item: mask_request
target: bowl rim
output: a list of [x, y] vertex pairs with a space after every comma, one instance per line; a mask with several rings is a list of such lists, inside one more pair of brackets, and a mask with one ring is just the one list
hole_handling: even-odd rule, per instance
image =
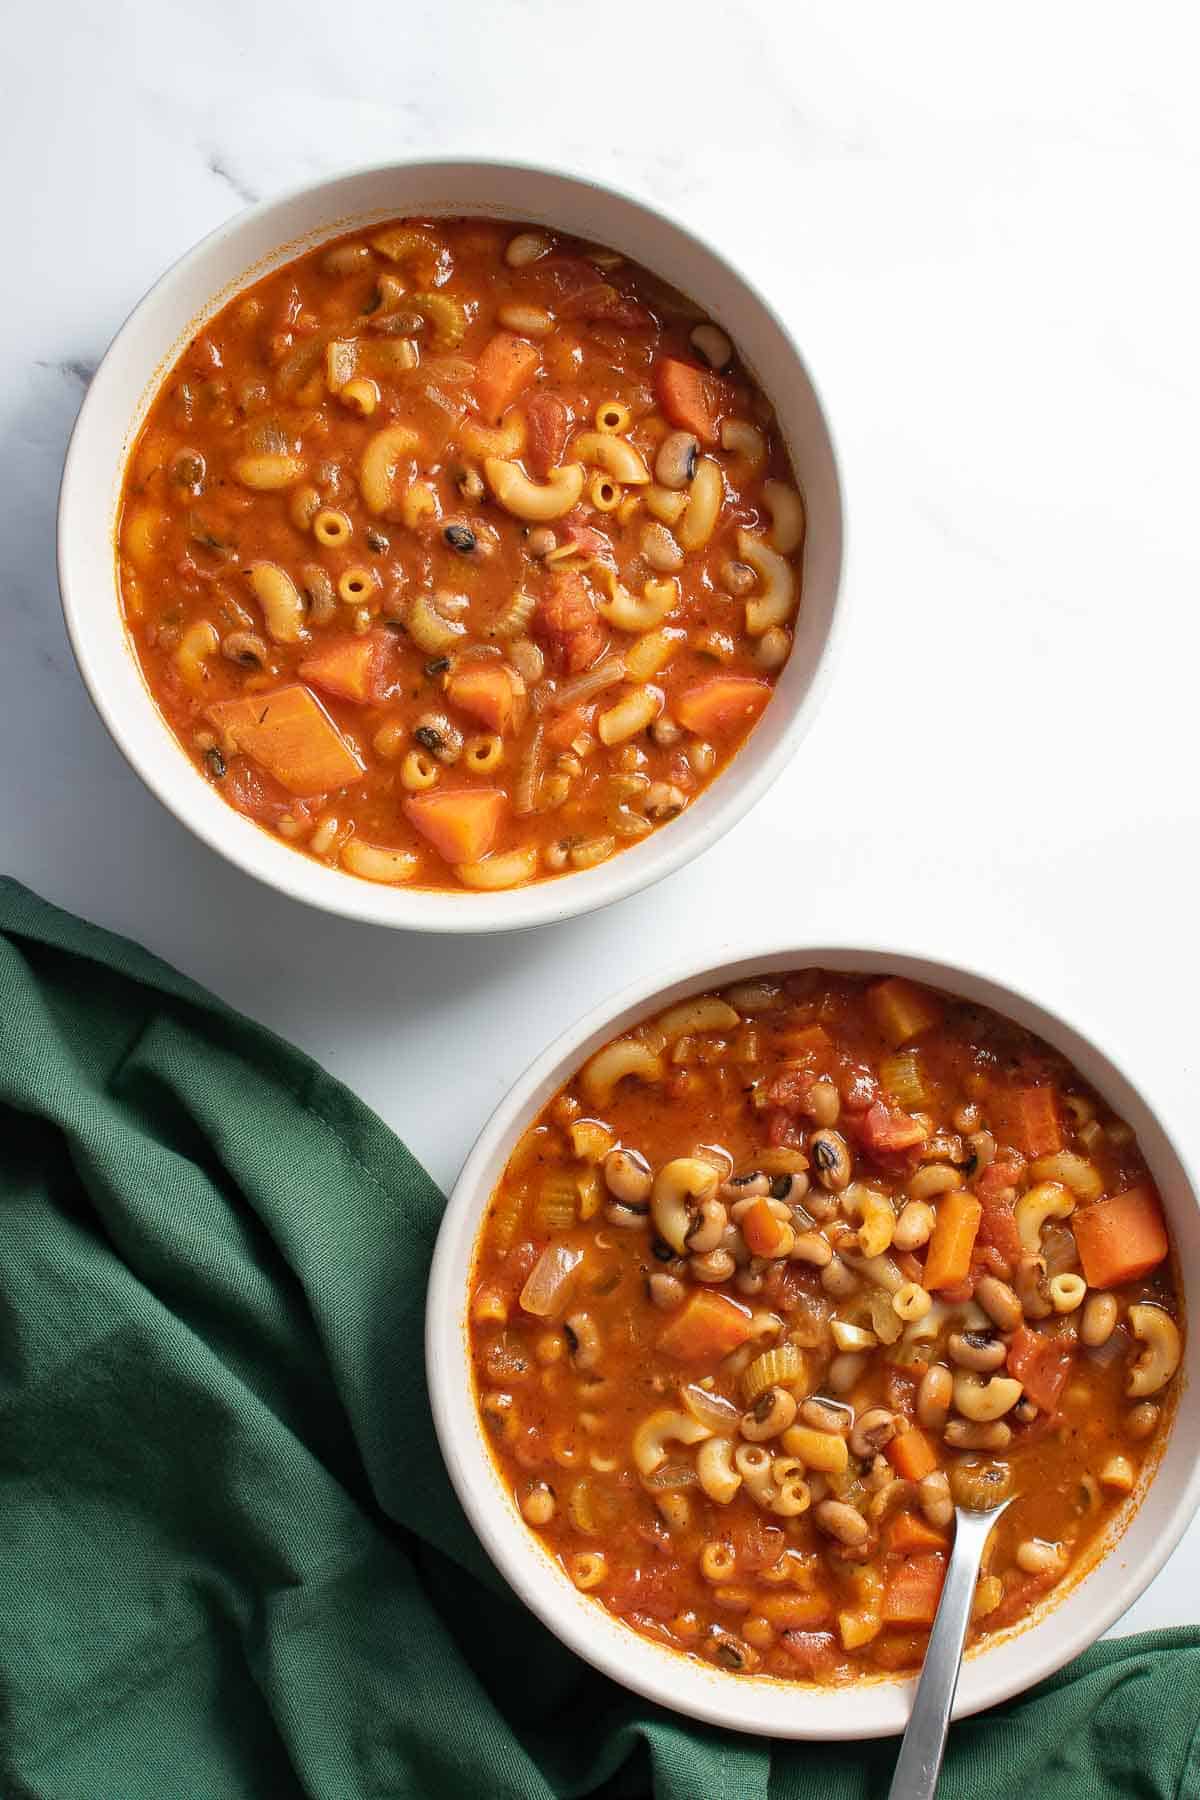
[[[843, 466], [824, 400], [796, 337], [771, 300], [713, 243], [654, 200], [570, 165], [465, 153], [433, 157], [413, 156], [359, 164], [298, 184], [233, 213], [170, 263], [143, 294], [115, 333], [85, 394], [68, 442], [59, 489], [56, 557], [61, 606], [72, 651], [92, 704], [124, 759], [167, 812], [220, 857], [277, 892], [334, 916], [404, 930], [452, 934], [520, 930], [581, 916], [646, 890], [706, 852], [753, 808], [781, 774], [823, 706], [844, 641], [848, 586], [848, 521]], [[458, 175], [470, 170], [562, 182], [600, 194], [667, 228], [738, 288], [772, 328], [808, 385], [831, 477], [833, 564], [827, 625], [803, 692], [754, 766], [737, 767], [755, 735], [752, 731], [727, 770], [699, 797], [704, 804], [598, 867], [494, 893], [371, 884], [336, 870], [319, 870], [332, 879], [309, 886], [300, 878], [309, 860], [253, 825], [254, 835], [228, 833], [196, 803], [182, 776], [194, 772], [162, 719], [131, 646], [126, 647], [174, 754], [161, 756], [136, 743], [93, 655], [91, 633], [102, 629], [87, 602], [97, 583], [83, 561], [89, 549], [74, 522], [82, 490], [91, 480], [92, 434], [106, 436], [100, 400], [112, 379], [118, 347], [130, 343], [157, 306], [226, 244], [295, 206], [314, 205], [337, 188], [398, 174], [428, 173], [432, 185], [443, 170]], [[297, 256], [329, 232], [319, 223], [291, 242], [282, 242], [212, 294], [195, 314], [181, 321], [171, 350], [149, 378], [146, 391], [155, 391], [190, 331], [222, 306], [293, 241]], [[145, 394], [132, 407], [117, 474], [120, 479], [145, 413]], [[120, 607], [115, 554], [103, 593]], [[287, 851], [286, 861], [267, 854], [262, 844]], [[367, 213], [346, 213], [346, 230]]]
[[[1125, 1116], [1139, 1116], [1138, 1140], [1155, 1139], [1152, 1172], [1158, 1182], [1165, 1166], [1200, 1214], [1200, 1185], [1175, 1135], [1091, 1023], [1072, 1006], [1070, 1018], [987, 965], [946, 960], [922, 949], [834, 939], [817, 944], [773, 932], [746, 950], [719, 939], [664, 972], [643, 975], [569, 1025], [527, 1066], [482, 1128], [451, 1191], [437, 1238], [427, 1289], [425, 1344], [426, 1376], [437, 1438], [452, 1484], [475, 1533], [502, 1576], [543, 1624], [583, 1660], [642, 1697], [697, 1720], [751, 1734], [808, 1740], [861, 1741], [902, 1732], [916, 1679], [873, 1678], [836, 1690], [712, 1670], [637, 1634], [573, 1588], [567, 1576], [508, 1503], [478, 1419], [471, 1383], [467, 1314], [470, 1266], [488, 1199], [511, 1148], [554, 1091], [592, 1051], [659, 1005], [760, 972], [812, 966], [869, 974], [900, 973], [1016, 1018], [1072, 1058], [1098, 1067], [1097, 1089]], [[1177, 1407], [1160, 1453], [1144, 1476], [1133, 1507], [1115, 1531], [1110, 1527], [1062, 1598], [964, 1662], [951, 1716], [956, 1721], [1011, 1699], [1054, 1673], [1097, 1641], [1146, 1590], [1177, 1546], [1200, 1504], [1200, 1458], [1185, 1445], [1179, 1454], [1192, 1459], [1185, 1478], [1159, 1498], [1167, 1510], [1151, 1546], [1132, 1566], [1120, 1562], [1119, 1547], [1151, 1491], [1181, 1427], [1188, 1382], [1184, 1363]], [[1167, 1207], [1180, 1278], [1185, 1277], [1178, 1233], [1179, 1198]], [[833, 1723], [802, 1714], [834, 1709], [839, 1694], [854, 1701]], [[997, 1658], [1018, 1641], [1024, 1650], [1001, 1675]], [[1080, 1620], [1062, 1621], [1086, 1587]], [[1089, 1585], [1103, 1566], [1108, 1580]]]

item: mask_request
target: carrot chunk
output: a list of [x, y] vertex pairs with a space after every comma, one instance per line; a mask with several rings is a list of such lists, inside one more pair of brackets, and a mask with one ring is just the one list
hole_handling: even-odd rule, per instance
[[658, 1346], [664, 1353], [683, 1361], [719, 1360], [750, 1338], [753, 1328], [750, 1311], [722, 1294], [701, 1290], [692, 1295], [659, 1335]]
[[663, 411], [672, 424], [681, 429], [690, 431], [704, 444], [711, 447], [718, 443], [718, 418], [717, 385], [707, 372], [699, 367], [667, 356], [657, 363], [655, 371], [656, 394]]
[[894, 1514], [886, 1529], [885, 1536], [888, 1549], [894, 1553], [906, 1556], [925, 1551], [946, 1551], [949, 1547], [949, 1541], [946, 1533], [928, 1524], [920, 1515], [908, 1510]]
[[1065, 1147], [1058, 1112], [1056, 1091], [1052, 1086], [1042, 1085], [996, 1091], [990, 1107], [992, 1128], [999, 1142], [1010, 1144], [1030, 1158], [1053, 1154]]
[[1015, 1333], [1009, 1347], [1007, 1365], [1009, 1374], [1022, 1382], [1027, 1396], [1045, 1413], [1052, 1414], [1057, 1410], [1059, 1399], [1074, 1363], [1074, 1350], [1071, 1344], [1058, 1337], [1034, 1330], [1023, 1324]]
[[936, 1220], [924, 1266], [924, 1286], [931, 1291], [955, 1287], [966, 1280], [969, 1274], [972, 1254], [982, 1218], [982, 1207], [977, 1198], [959, 1189], [944, 1195], [938, 1203]]
[[508, 332], [501, 331], [491, 338], [478, 358], [475, 385], [475, 399], [485, 423], [497, 426], [504, 411], [532, 380], [540, 362], [540, 355], [536, 347]]
[[899, 1478], [913, 1482], [919, 1481], [939, 1467], [939, 1458], [931, 1440], [921, 1428], [912, 1425], [909, 1430], [893, 1438], [885, 1448], [885, 1454]]
[[941, 1021], [942, 1010], [932, 995], [903, 978], [891, 977], [874, 984], [868, 991], [867, 1000], [878, 1028], [893, 1049], [897, 1049], [920, 1034], [931, 1029]]
[[772, 1212], [765, 1196], [756, 1200], [741, 1219], [741, 1230], [746, 1244], [753, 1256], [770, 1257], [775, 1256], [788, 1229], [787, 1225]]
[[208, 709], [208, 719], [236, 748], [262, 767], [293, 795], [303, 797], [317, 795], [359, 780], [365, 772], [361, 760], [308, 688], [298, 684], [268, 694], [217, 703]]
[[676, 716], [684, 728], [703, 738], [725, 735], [731, 731], [743, 728], [757, 719], [771, 695], [771, 685], [751, 678], [729, 676], [712, 678], [684, 691], [675, 703]]
[[419, 794], [404, 800], [402, 809], [409, 822], [448, 863], [455, 865], [478, 862], [492, 848], [507, 801], [505, 794], [495, 789], [463, 789]]
[[935, 1618], [947, 1567], [946, 1555], [938, 1553], [912, 1555], [891, 1568], [886, 1578], [881, 1613], [884, 1624], [927, 1626], [932, 1624]]
[[448, 700], [480, 721], [493, 732], [502, 735], [509, 730], [519, 730], [525, 715], [525, 685], [521, 677], [502, 663], [466, 664], [449, 676], [445, 689]]
[[1108, 1199], [1098, 1201], [1076, 1212], [1071, 1222], [1088, 1286], [1107, 1289], [1141, 1278], [1167, 1257], [1169, 1245], [1159, 1197], [1149, 1185], [1139, 1185]]
[[340, 698], [359, 703], [376, 703], [382, 698], [387, 676], [388, 656], [394, 641], [390, 632], [380, 630], [369, 632], [360, 637], [346, 637], [330, 641], [299, 663], [299, 672], [305, 680]]

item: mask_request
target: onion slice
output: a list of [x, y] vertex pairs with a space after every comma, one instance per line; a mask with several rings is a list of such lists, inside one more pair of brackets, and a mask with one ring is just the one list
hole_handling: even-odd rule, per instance
[[687, 1410], [697, 1421], [716, 1433], [728, 1435], [737, 1431], [742, 1415], [737, 1406], [723, 1396], [700, 1387], [693, 1383], [681, 1389], [681, 1398]]
[[520, 1305], [527, 1313], [544, 1318], [552, 1317], [565, 1306], [574, 1284], [575, 1273], [583, 1255], [582, 1251], [569, 1245], [559, 1243], [547, 1246], [530, 1273], [520, 1294]]

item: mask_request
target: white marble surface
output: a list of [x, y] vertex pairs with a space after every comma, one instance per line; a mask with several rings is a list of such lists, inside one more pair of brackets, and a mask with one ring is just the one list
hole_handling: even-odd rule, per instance
[[[510, 1079], [556, 1027], [626, 981], [702, 944], [791, 931], [798, 941], [857, 935], [984, 961], [1100, 1027], [1200, 1157], [1196, 1104], [1196, 672], [1200, 657], [1200, 538], [1195, 530], [1200, 286], [1196, 229], [1199, 16], [1188, 6], [861, 4], [853, 8], [696, 0], [688, 7], [448, 1], [429, 8], [264, 0], [95, 7], [72, 0], [9, 17], [0, 141], [4, 247], [0, 277], [0, 460], [6, 489], [0, 587], [7, 627], [0, 667], [0, 865], [60, 903], [139, 939], [313, 1053], [382, 1113], [445, 1182]], [[848, 483], [851, 617], [838, 678], [823, 716], [785, 779], [729, 839], [650, 895], [584, 920], [509, 940], [422, 941], [320, 917], [251, 883], [187, 837], [131, 776], [86, 702], [61, 626], [54, 570], [54, 505], [64, 443], [90, 373], [129, 307], [166, 264], [244, 203], [354, 162], [472, 149], [575, 164], [658, 200], [740, 260], [793, 320], [831, 412]], [[1200, 1617], [1200, 1524], [1119, 1630]]]

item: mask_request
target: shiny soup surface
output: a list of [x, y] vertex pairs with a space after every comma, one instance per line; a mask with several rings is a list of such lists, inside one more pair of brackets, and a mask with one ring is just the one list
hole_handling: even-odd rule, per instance
[[1081, 1570], [1135, 1496], [1165, 1437], [1181, 1350], [1182, 1314], [1162, 1207], [1132, 1132], [1058, 1053], [999, 1015], [902, 980], [803, 972], [751, 981], [671, 1007], [593, 1055], [518, 1143], [485, 1217], [472, 1276], [469, 1328], [479, 1410], [512, 1503], [577, 1585], [638, 1632], [726, 1669], [828, 1684], [920, 1664], [945, 1574], [954, 1500], [978, 1508], [1018, 1495], [991, 1538], [978, 1585], [971, 1632], [975, 1642], [1014, 1625]]
[[471, 219], [395, 221], [313, 249], [240, 293], [197, 334], [162, 384], [128, 463], [119, 529], [119, 572], [127, 629], [156, 704], [199, 771], [232, 806], [308, 855], [372, 881], [497, 890], [599, 864], [677, 816], [725, 769], [771, 699], [799, 601], [805, 511], [769, 406], [724, 334], [678, 293], [623, 257], [559, 234]]

